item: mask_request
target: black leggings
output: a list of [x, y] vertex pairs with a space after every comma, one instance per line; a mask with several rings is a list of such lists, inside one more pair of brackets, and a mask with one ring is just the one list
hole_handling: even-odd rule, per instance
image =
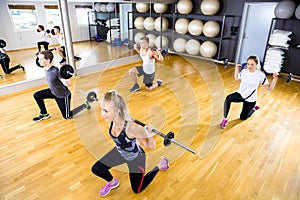
[[46, 114], [47, 112], [47, 108], [46, 110], [44, 99], [55, 99], [60, 110], [62, 114], [65, 119], [70, 118], [74, 116], [86, 108], [86, 105], [84, 104], [81, 105], [71, 111], [70, 112], [70, 108], [71, 94], [68, 96], [64, 98], [58, 98], [51, 92], [50, 88], [42, 90], [41, 90], [34, 93], [34, 95], [33, 95], [40, 109], [40, 114]]
[[41, 49], [42, 44], [43, 45], [45, 50], [48, 50], [49, 42], [43, 41], [39, 42], [37, 42], [38, 50], [40, 53]]
[[145, 167], [146, 157], [144, 152], [141, 152], [138, 156], [138, 157], [131, 161], [125, 160], [121, 155], [116, 148], [115, 146], [114, 148], [93, 165], [92, 169], [91, 169], [94, 174], [102, 178], [108, 182], [112, 181], [113, 177], [109, 171], [110, 168], [120, 165], [124, 163], [126, 163], [129, 169], [129, 173], [131, 185], [133, 192], [138, 193], [142, 192], [152, 181], [156, 175], [158, 173], [159, 169], [156, 165], [153, 169], [146, 174], [145, 173]]
[[254, 102], [249, 102], [245, 101], [245, 99], [239, 94], [241, 93], [236, 92], [227, 96], [224, 102], [224, 110], [223, 112], [224, 118], [227, 118], [230, 108], [231, 102], [243, 102], [243, 106], [242, 111], [240, 114], [240, 118], [241, 120], [245, 120], [251, 116], [254, 112], [254, 109], [253, 109], [256, 103], [256, 101]]
[[6, 56], [2, 58], [4, 59], [0, 59], [0, 62], [2, 67], [5, 74], [9, 74], [14, 71], [18, 69], [19, 69], [21, 68], [17, 65], [11, 68], [9, 68], [10, 59], [8, 55], [4, 55]]

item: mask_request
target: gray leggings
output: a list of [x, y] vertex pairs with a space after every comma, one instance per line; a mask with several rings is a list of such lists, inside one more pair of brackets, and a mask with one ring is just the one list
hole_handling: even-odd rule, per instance
[[239, 94], [241, 93], [236, 92], [227, 96], [224, 102], [224, 110], [223, 112], [224, 118], [227, 118], [230, 108], [232, 102], [239, 103], [239, 102], [243, 102], [243, 106], [242, 110], [240, 114], [240, 118], [241, 120], [245, 120], [251, 116], [254, 112], [254, 109], [253, 109], [256, 103], [256, 101], [254, 102], [249, 102], [245, 101], [245, 99]]

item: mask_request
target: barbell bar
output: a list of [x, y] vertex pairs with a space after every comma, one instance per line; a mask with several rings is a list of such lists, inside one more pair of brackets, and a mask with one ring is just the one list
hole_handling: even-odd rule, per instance
[[[158, 135], [162, 137], [163, 139], [164, 137], [164, 144], [165, 146], [169, 146], [172, 142], [173, 143], [190, 152], [194, 154], [198, 153], [193, 149], [179, 142], [174, 139], [174, 133], [172, 132], [170, 132], [166, 135], [155, 129], [154, 129], [151, 131]], [[145, 126], [147, 125], [142, 122], [136, 119], [132, 119], [135, 123], [144, 127]]]
[[[166, 46], [165, 46], [161, 48], [161, 53], [163, 57], [167, 55], [169, 51], [169, 48]], [[129, 41], [128, 44], [128, 49], [130, 49], [130, 50], [134, 49], [134, 47], [135, 43], [133, 41]], [[150, 47], [152, 48], [149, 48], [155, 51], [159, 48]], [[139, 48], [141, 47], [137, 45], [137, 48]]]

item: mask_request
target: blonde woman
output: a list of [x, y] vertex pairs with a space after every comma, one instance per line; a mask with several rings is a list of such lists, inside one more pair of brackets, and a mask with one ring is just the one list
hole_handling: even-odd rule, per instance
[[111, 190], [119, 186], [119, 181], [108, 171], [113, 167], [126, 163], [129, 169], [129, 176], [132, 190], [136, 193], [142, 192], [152, 181], [157, 174], [159, 170], [167, 170], [169, 167], [169, 162], [167, 158], [163, 157], [160, 162], [160, 163], [147, 173], [145, 171], [146, 155], [141, 145], [148, 149], [155, 149], [156, 143], [151, 132], [153, 126], [148, 125], [144, 128], [134, 123], [131, 118], [124, 100], [116, 91], [110, 91], [105, 93], [103, 99], [100, 101], [101, 113], [104, 119], [110, 122], [109, 134], [115, 143], [115, 147], [111, 150], [93, 165], [92, 170], [93, 173], [106, 181], [106, 184], [101, 189], [99, 193], [100, 196], [107, 196]]
[[270, 84], [268, 80], [265, 75], [260, 69], [260, 64], [258, 56], [250, 56], [247, 60], [246, 68], [241, 71], [241, 65], [239, 64], [236, 65], [234, 75], [235, 80], [239, 80], [241, 82], [238, 91], [227, 96], [224, 103], [224, 108], [223, 119], [220, 124], [220, 128], [225, 128], [228, 123], [227, 117], [230, 109], [231, 102], [239, 103], [243, 102], [243, 107], [240, 116], [240, 120], [245, 120], [251, 116], [254, 112], [260, 108], [260, 107], [256, 105], [257, 97], [257, 90], [260, 83], [264, 88], [268, 90], [273, 90], [276, 84], [278, 77], [278, 73], [273, 73], [273, 79]]

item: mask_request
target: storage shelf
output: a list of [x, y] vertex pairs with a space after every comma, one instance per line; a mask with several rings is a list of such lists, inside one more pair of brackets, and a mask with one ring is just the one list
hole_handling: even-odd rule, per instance
[[[216, 43], [217, 47], [217, 53], [212, 59], [221, 60], [221, 53], [223, 47], [223, 41], [229, 41], [233, 39], [230, 35], [225, 34], [225, 26], [228, 18], [235, 18], [240, 16], [230, 15], [212, 15], [212, 16], [197, 14], [183, 14], [177, 13], [176, 4], [171, 5], [174, 12], [170, 13], [170, 9], [168, 13], [156, 13], [150, 12], [146, 13], [142, 13], [133, 11], [128, 13], [128, 39], [132, 41], [130, 33], [131, 29], [134, 37], [134, 33], [140, 32], [144, 32], [151, 33], [157, 35], [161, 35], [168, 36], [169, 42], [168, 46], [171, 51], [177, 53], [174, 51], [173, 42], [178, 38], [195, 39], [201, 42], [207, 41], [211, 41]], [[220, 31], [217, 37], [207, 37], [202, 34], [198, 36], [189, 34], [190, 33], [184, 34], [180, 34], [175, 31], [175, 23], [178, 18], [186, 18], [190, 21], [194, 19], [198, 19], [203, 21], [203, 22], [212, 20], [218, 22], [220, 26]], [[155, 30], [151, 31], [143, 29], [135, 29], [134, 27], [130, 27], [129, 19], [134, 19], [139, 16], [146, 17], [150, 16], [155, 18], [156, 17], [166, 17], [169, 22], [169, 30], [165, 31], [157, 31]], [[199, 55], [195, 56], [203, 58], [200, 54], [200, 49], [199, 51]], [[192, 55], [185, 54], [187, 57]], [[131, 25], [134, 26], [134, 20]]]

